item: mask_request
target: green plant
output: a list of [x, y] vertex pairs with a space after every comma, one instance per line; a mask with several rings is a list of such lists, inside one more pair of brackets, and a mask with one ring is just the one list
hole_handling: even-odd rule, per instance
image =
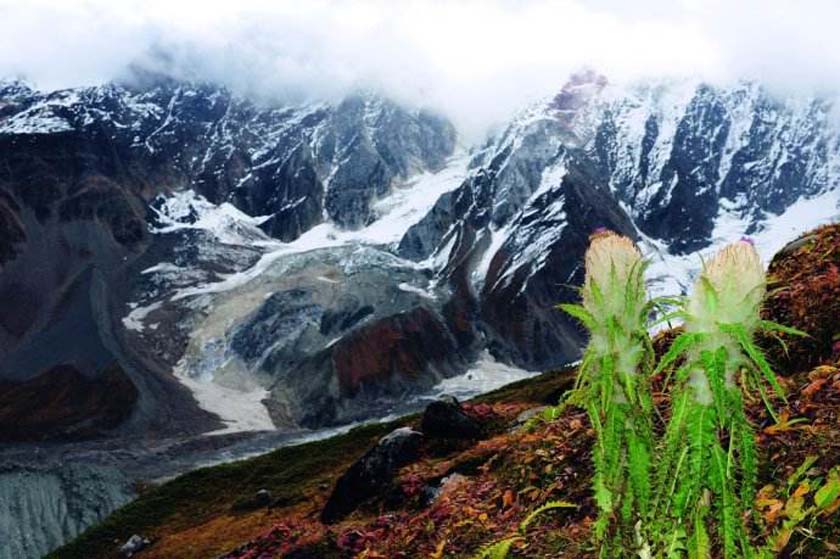
[[559, 307], [582, 322], [589, 332], [590, 338], [580, 366], [577, 386], [568, 401], [585, 408], [596, 434], [596, 444], [593, 450], [595, 499], [600, 512], [594, 530], [601, 549], [601, 557], [610, 558], [620, 556], [622, 550], [646, 539], [637, 528], [648, 515], [651, 499], [650, 469], [653, 446], [652, 401], [649, 384], [650, 373], [653, 367], [653, 353], [647, 328], [648, 318], [653, 304], [648, 299], [644, 282], [646, 264], [637, 248], [630, 239], [608, 232], [594, 235], [585, 256], [586, 270], [581, 305], [565, 304]]
[[481, 548], [475, 556], [475, 559], [506, 559], [513, 544], [524, 540], [529, 526], [536, 518], [548, 511], [569, 508], [577, 508], [577, 506], [569, 502], [556, 500], [545, 503], [529, 513], [524, 520], [520, 522], [518, 529], [518, 533], [507, 537]]
[[813, 525], [821, 518], [827, 517], [840, 509], [840, 466], [832, 467], [824, 477], [818, 475], [820, 470], [812, 468], [817, 461], [817, 456], [809, 456], [797, 470], [789, 477], [785, 486], [776, 488], [773, 484], [766, 486], [759, 491], [756, 501], [756, 507], [761, 514], [767, 529], [772, 531], [767, 541], [758, 551], [757, 557], [761, 559], [772, 559], [789, 548], [794, 534], [800, 531], [807, 539], [811, 537]]
[[[784, 399], [783, 390], [761, 350], [752, 341], [759, 328], [771, 334], [805, 335], [794, 329], [760, 319], [759, 310], [765, 295], [765, 272], [753, 245], [746, 240], [727, 246], [705, 265], [688, 298], [648, 300], [644, 288], [644, 260], [630, 240], [608, 232], [594, 236], [586, 256], [586, 277], [581, 291], [583, 304], [559, 306], [582, 322], [591, 335], [579, 369], [578, 384], [566, 402], [586, 408], [596, 436], [593, 485], [599, 516], [593, 531], [603, 557], [651, 557], [701, 559], [711, 557], [714, 547], [726, 559], [760, 557], [748, 538], [746, 522], [756, 494], [757, 458], [754, 430], [746, 414], [745, 398], [758, 394], [775, 420], [770, 393]], [[664, 314], [660, 321], [679, 317], [685, 324], [684, 332], [675, 339], [654, 370], [649, 330], [649, 314], [665, 305], [677, 308]], [[663, 435], [656, 441], [652, 426], [653, 410], [649, 382], [651, 376], [667, 370], [664, 388], [670, 391], [670, 416]], [[550, 415], [562, 412], [563, 404]]]
[[765, 292], [765, 275], [759, 256], [750, 242], [741, 241], [726, 247], [705, 265], [680, 313], [685, 322], [685, 332], [676, 339], [657, 367], [657, 373], [684, 357], [684, 364], [677, 370], [672, 390], [671, 415], [659, 450], [653, 521], [665, 536], [664, 549], [667, 557], [703, 558], [711, 556], [710, 520], [715, 517], [723, 554], [728, 559], [754, 556], [747, 535], [744, 520], [750, 510], [755, 494], [757, 463], [754, 431], [745, 413], [744, 391], [759, 392], [772, 413], [767, 387], [783, 398], [783, 391], [761, 351], [753, 344], [752, 337], [759, 328], [792, 333], [797, 331], [760, 320], [759, 311]]

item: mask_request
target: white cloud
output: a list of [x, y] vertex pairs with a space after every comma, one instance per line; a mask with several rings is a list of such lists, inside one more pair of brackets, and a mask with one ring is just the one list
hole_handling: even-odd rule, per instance
[[802, 89], [836, 88], [840, 74], [840, 35], [833, 30], [840, 15], [840, 3], [827, 0], [676, 0], [535, 0], [516, 2], [512, 0], [365, 0], [350, 1], [216, 0], [190, 1], [166, 0], [31, 0], [27, 2], [0, 0], [0, 75], [24, 75], [46, 88], [95, 83], [113, 77], [156, 45], [173, 53], [173, 70], [220, 80], [235, 88], [269, 96], [337, 96], [356, 86], [379, 87], [406, 101], [427, 103], [448, 113], [468, 132], [480, 130], [532, 99], [557, 91], [570, 71], [591, 65], [617, 82], [652, 76], [692, 74], [715, 80], [749, 77], [763, 79], [778, 87]]

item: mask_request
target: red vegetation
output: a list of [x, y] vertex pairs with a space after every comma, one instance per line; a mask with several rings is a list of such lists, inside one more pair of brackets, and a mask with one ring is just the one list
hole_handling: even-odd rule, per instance
[[779, 323], [794, 327], [809, 334], [811, 338], [793, 341], [790, 336], [782, 336], [789, 346], [787, 353], [782, 346], [768, 339], [765, 344], [780, 373], [794, 373], [840, 357], [840, 269], [840, 225], [828, 225], [820, 228], [790, 244], [776, 255], [768, 269], [768, 282], [769, 294], [765, 306], [764, 317]]

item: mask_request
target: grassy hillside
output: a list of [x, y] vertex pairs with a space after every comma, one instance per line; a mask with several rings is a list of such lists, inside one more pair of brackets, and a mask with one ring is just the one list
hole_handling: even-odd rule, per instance
[[[397, 421], [359, 427], [345, 434], [328, 439], [279, 449], [262, 456], [194, 471], [142, 493], [138, 499], [119, 509], [100, 524], [88, 530], [71, 543], [51, 553], [48, 557], [58, 559], [89, 559], [118, 557], [117, 548], [133, 534], [140, 534], [154, 541], [154, 545], [141, 553], [140, 557], [193, 558], [215, 557], [261, 534], [269, 527], [292, 515], [299, 516], [317, 512], [340, 474], [380, 438], [397, 427], [417, 423], [417, 416], [411, 416]], [[513, 384], [478, 398], [475, 402], [519, 401], [521, 408], [556, 402], [573, 377], [571, 371], [556, 371]], [[272, 492], [272, 507], [253, 511], [243, 511], [241, 505], [263, 488]]]

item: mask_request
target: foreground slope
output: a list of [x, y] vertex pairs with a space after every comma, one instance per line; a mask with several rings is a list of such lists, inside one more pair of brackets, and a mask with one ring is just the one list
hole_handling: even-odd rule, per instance
[[[548, 374], [513, 385], [465, 405], [465, 412], [484, 427], [482, 440], [449, 440], [427, 435], [418, 455], [400, 468], [387, 488], [359, 503], [355, 511], [331, 524], [321, 523], [322, 511], [339, 476], [375, 442], [400, 424], [423, 429], [417, 416], [362, 428], [336, 438], [281, 450], [258, 458], [194, 472], [151, 490], [51, 557], [117, 557], [116, 545], [137, 531], [152, 541], [137, 557], [226, 557], [230, 558], [281, 557], [471, 557], [480, 546], [515, 533], [528, 512], [555, 498], [573, 502], [577, 507], [543, 515], [511, 551], [515, 557], [595, 557], [587, 539], [595, 511], [590, 492], [589, 450], [593, 438], [584, 413], [572, 408], [553, 418], [546, 415], [552, 410], [522, 414], [523, 410], [556, 402], [573, 378], [573, 369]], [[779, 528], [796, 509], [784, 487], [808, 456], [817, 457], [801, 475], [813, 481], [840, 463], [840, 350], [836, 343], [840, 320], [832, 305], [840, 299], [840, 225], [819, 228], [785, 247], [774, 259], [767, 274], [772, 288], [763, 312], [768, 319], [788, 321], [813, 333], [812, 339], [786, 339], [788, 352], [776, 351], [777, 340], [760, 340], [769, 350], [788, 393], [788, 402], [775, 401], [781, 420], [775, 423], [757, 398], [749, 405], [751, 419], [759, 428], [761, 490], [756, 504], [755, 537], [760, 540]], [[833, 513], [822, 521], [809, 524], [807, 536], [791, 532], [782, 552], [807, 557], [840, 557], [839, 502]], [[657, 350], [663, 352], [674, 336], [668, 331], [656, 339]], [[269, 489], [273, 498], [261, 504], [252, 499], [257, 490]], [[665, 394], [657, 394], [658, 404], [665, 404]]]

